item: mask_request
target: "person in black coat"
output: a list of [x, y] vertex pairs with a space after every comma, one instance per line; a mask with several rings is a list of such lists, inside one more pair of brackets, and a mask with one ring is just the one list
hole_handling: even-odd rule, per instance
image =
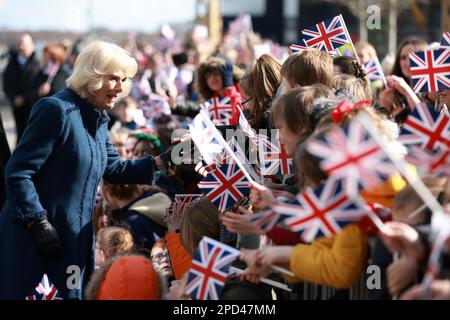
[[0, 112], [0, 211], [3, 206], [6, 199], [6, 192], [4, 178], [4, 170], [6, 166], [6, 164], [10, 157], [10, 151], [6, 135], [3, 124], [3, 121]]
[[29, 34], [24, 34], [20, 36], [18, 52], [12, 50], [10, 53], [10, 59], [3, 75], [3, 83], [4, 91], [12, 107], [14, 118], [16, 123], [17, 137], [18, 142], [25, 130], [30, 112], [33, 105], [36, 101], [32, 98], [33, 87], [33, 83], [39, 70], [39, 63], [35, 55], [35, 49], [33, 40]]

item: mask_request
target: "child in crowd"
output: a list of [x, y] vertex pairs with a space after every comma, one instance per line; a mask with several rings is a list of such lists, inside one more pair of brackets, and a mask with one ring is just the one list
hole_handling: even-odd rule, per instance
[[132, 253], [134, 250], [134, 246], [133, 239], [131, 233], [127, 229], [119, 227], [106, 227], [99, 230], [96, 236], [96, 243], [95, 262], [96, 268], [100, 267], [104, 264], [107, 259], [120, 254]]
[[281, 72], [281, 63], [274, 57], [268, 54], [264, 54], [256, 60], [252, 66], [245, 72], [241, 79], [240, 86], [244, 101], [242, 102], [244, 109], [246, 115], [252, 128], [256, 130], [263, 129], [270, 130], [272, 127], [269, 120], [271, 111], [271, 107], [276, 96], [282, 81]]
[[149, 255], [151, 249], [156, 241], [163, 237], [165, 228], [162, 219], [166, 209], [170, 206], [171, 200], [164, 194], [159, 192], [147, 197], [142, 198], [137, 185], [113, 185], [105, 181], [103, 187], [103, 191], [106, 199], [111, 206], [115, 208], [112, 212], [112, 217], [116, 225], [125, 225], [129, 228], [134, 240], [137, 249], [144, 254]]
[[85, 300], [162, 300], [167, 293], [166, 288], [167, 286], [165, 278], [158, 273], [152, 266], [151, 262], [145, 257], [134, 255], [121, 255], [108, 259], [103, 266], [95, 271], [85, 289]]
[[151, 251], [150, 255], [154, 269], [163, 275], [167, 280], [169, 284], [174, 278], [174, 276], [167, 247], [164, 239], [159, 239], [161, 240], [156, 241]]
[[281, 73], [285, 89], [288, 90], [300, 86], [306, 86], [314, 84], [322, 84], [328, 87], [332, 87], [333, 67], [333, 60], [326, 52], [308, 48], [297, 53], [295, 53], [288, 57], [282, 66]]

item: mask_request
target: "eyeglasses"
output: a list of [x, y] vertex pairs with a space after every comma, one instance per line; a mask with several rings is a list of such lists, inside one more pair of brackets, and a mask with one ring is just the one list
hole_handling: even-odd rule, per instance
[[241, 101], [241, 105], [245, 105], [246, 104], [252, 100], [252, 98], [249, 98], [247, 99], [242, 102]]
[[164, 258], [168, 260], [169, 258], [168, 252], [164, 252], [151, 256], [152, 261], [160, 263]]

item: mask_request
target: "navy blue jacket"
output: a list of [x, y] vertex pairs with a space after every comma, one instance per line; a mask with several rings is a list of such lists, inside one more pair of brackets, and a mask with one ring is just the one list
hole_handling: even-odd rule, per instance
[[142, 253], [148, 256], [150, 256], [151, 249], [156, 241], [164, 237], [165, 233], [165, 229], [160, 225], [148, 217], [130, 208], [134, 203], [142, 199], [143, 198], [137, 198], [126, 206], [112, 211], [112, 216], [115, 223], [119, 225], [125, 225], [129, 230], [133, 237], [133, 241], [136, 248]]
[[[112, 183], [152, 184], [154, 175], [151, 157], [133, 161], [122, 161], [109, 141], [107, 129], [108, 117], [104, 111], [100, 112], [70, 89], [65, 89], [51, 97], [42, 99], [33, 107], [27, 129], [11, 157], [6, 168], [7, 201], [0, 216], [0, 299], [23, 299], [32, 293], [45, 272], [65, 299], [82, 299], [82, 288], [89, 277], [93, 268], [93, 234], [92, 215], [97, 187], [102, 177]], [[25, 226], [26, 222], [45, 215], [58, 232], [64, 251], [63, 255], [49, 258], [41, 255], [31, 233]], [[82, 271], [78, 278], [77, 270]]]

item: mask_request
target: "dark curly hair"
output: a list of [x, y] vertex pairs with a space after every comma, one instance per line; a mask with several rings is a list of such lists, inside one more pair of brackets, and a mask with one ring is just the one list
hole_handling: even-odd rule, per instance
[[333, 65], [339, 68], [341, 74], [342, 73], [347, 74], [353, 76], [366, 82], [368, 82], [367, 77], [367, 75], [365, 71], [359, 62], [355, 59], [351, 57], [345, 56], [338, 56], [333, 59]]

